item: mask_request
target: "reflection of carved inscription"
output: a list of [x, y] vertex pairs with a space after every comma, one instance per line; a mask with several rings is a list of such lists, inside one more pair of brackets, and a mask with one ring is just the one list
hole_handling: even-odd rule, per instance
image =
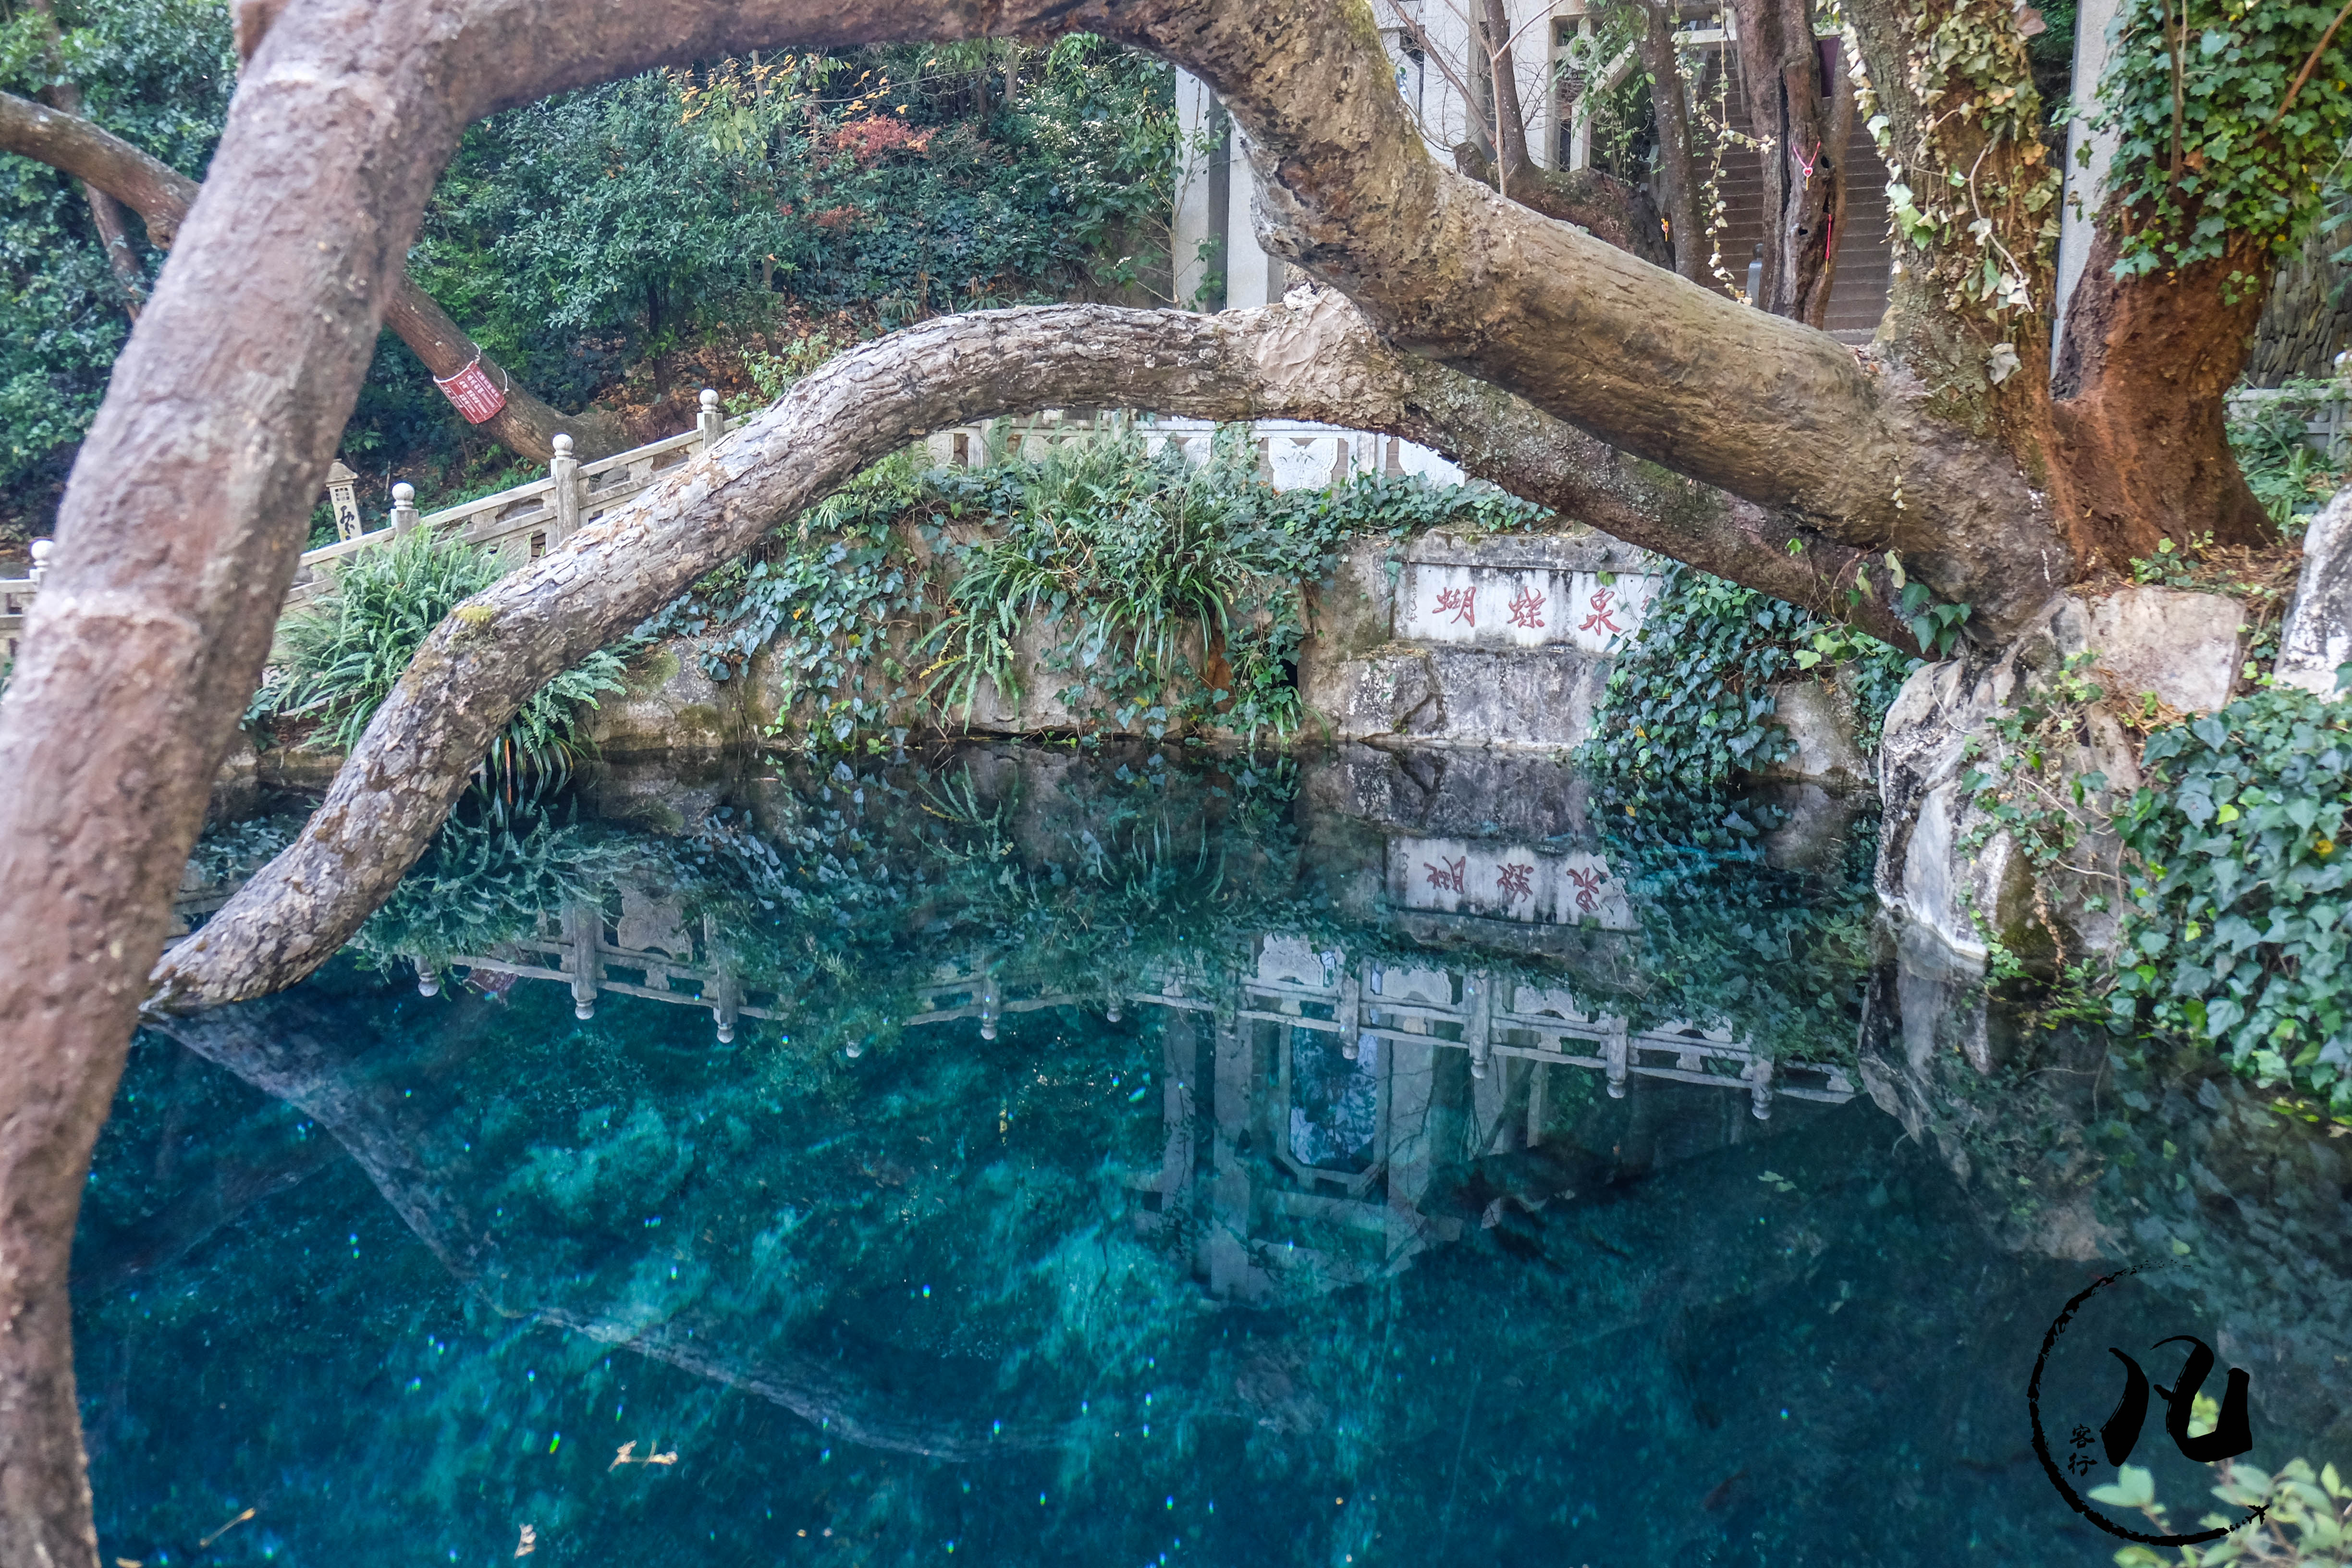
[[1423, 862], [1430, 887], [1460, 894], [1465, 891], [1465, 881], [1467, 858], [1464, 857], [1438, 863]]
[[1442, 616], [1451, 612], [1456, 623], [1475, 626], [1475, 588], [1466, 586], [1456, 589], [1439, 589], [1432, 616]]
[[1530, 585], [1523, 584], [1508, 604], [1511, 626], [1533, 629], [1542, 629], [1545, 625], [1542, 614], [1545, 603], [1545, 596]]
[[1613, 609], [1612, 605], [1612, 590], [1603, 585], [1596, 589], [1588, 602], [1593, 613], [1580, 624], [1580, 630], [1590, 632], [1598, 628], [1622, 636], [1624, 630], [1612, 620]]
[[1531, 878], [1534, 868], [1528, 864], [1507, 864], [1500, 865], [1497, 871], [1497, 889], [1507, 905], [1524, 898], [1532, 898]]
[[1599, 907], [1600, 888], [1606, 872], [1600, 869], [1581, 869], [1563, 867], [1563, 874], [1577, 887], [1576, 902], [1580, 911], [1589, 914], [1596, 912]]

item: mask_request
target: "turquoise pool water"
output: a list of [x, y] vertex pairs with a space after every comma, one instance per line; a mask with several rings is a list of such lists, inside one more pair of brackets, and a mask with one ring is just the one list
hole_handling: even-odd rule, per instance
[[[346, 959], [293, 994], [142, 1035], [100, 1147], [76, 1256], [78, 1362], [103, 1558], [113, 1562], [1138, 1564], [2105, 1563], [2117, 1545], [2066, 1509], [2033, 1452], [2024, 1390], [2048, 1326], [2070, 1296], [2120, 1264], [2166, 1264], [2102, 1292], [2053, 1351], [2042, 1401], [2057, 1458], [2115, 1402], [2115, 1343], [2170, 1381], [2167, 1334], [2198, 1333], [2251, 1375], [2255, 1462], [2347, 1458], [2344, 1147], [2187, 1058], [2154, 1061], [2000, 1011], [1875, 925], [1864, 814], [1803, 790], [1710, 802], [1602, 797], [1554, 764], [1354, 750], [1301, 763], [994, 747], [898, 765], [618, 770], [557, 801], [471, 804]], [[287, 826], [265, 812], [211, 835], [184, 902], [195, 920]], [[2213, 1505], [2152, 1421], [2137, 1454], [2181, 1521]]]

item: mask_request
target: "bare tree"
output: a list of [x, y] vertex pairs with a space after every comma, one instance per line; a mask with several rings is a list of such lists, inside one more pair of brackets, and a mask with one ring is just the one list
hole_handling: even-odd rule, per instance
[[[2228, 458], [2219, 407], [2257, 309], [2222, 292], [2271, 265], [2256, 247], [2163, 276], [2116, 277], [2123, 225], [2110, 210], [2051, 379], [2044, 219], [2025, 197], [1988, 205], [1982, 226], [1915, 250], [1900, 279], [1883, 353], [1860, 355], [1800, 323], [1741, 306], [1431, 163], [1361, 0], [1265, 0], [1247, 8], [1193, 0], [880, 0], [853, 8], [798, 0], [676, 0], [659, 7], [523, 0], [244, 0], [237, 19], [252, 52], [220, 148], [84, 445], [61, 511], [58, 550], [0, 712], [0, 944], [12, 957], [0, 991], [0, 1563], [90, 1564], [96, 1556], [73, 1396], [66, 1264], [81, 1188], [207, 790], [261, 668], [317, 490], [349, 414], [434, 182], [467, 122], [503, 107], [642, 68], [745, 50], [1084, 28], [1155, 51], [1200, 75], [1237, 118], [1263, 178], [1268, 246], [1349, 297], [1389, 340], [1637, 458], [1733, 497], [1829, 549], [1898, 552], [1917, 583], [1971, 611], [1969, 635], [1992, 647], [2024, 627], [2049, 598], [2193, 528], [2231, 542], [2261, 538], [2262, 515]], [[1980, 93], [2019, 112], [1930, 115], [1906, 89], [1911, 58], [1959, 0], [1856, 0], [1850, 11], [1898, 157], [2026, 194], [2047, 165], [2021, 42], [1990, 34]], [[725, 447], [695, 466], [728, 528], [791, 491], [727, 489]], [[1999, 247], [2015, 283], [1990, 300], [1956, 289]], [[1126, 340], [1097, 352], [1142, 382], [1160, 347]], [[462, 645], [452, 629], [429, 647], [410, 679], [424, 687]], [[1773, 582], [1751, 553], [1730, 550], [1718, 569], [1738, 581]], [[353, 787], [388, 792], [407, 758], [391, 753]], [[1041, 404], [1071, 400], [1024, 381]], [[565, 567], [598, 569], [584, 548]]]

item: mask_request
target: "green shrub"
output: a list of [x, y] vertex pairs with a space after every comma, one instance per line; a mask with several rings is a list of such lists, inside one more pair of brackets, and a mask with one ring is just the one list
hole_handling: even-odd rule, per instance
[[[429, 633], [464, 600], [494, 584], [502, 573], [495, 555], [417, 529], [390, 544], [357, 552], [341, 562], [326, 588], [286, 616], [279, 627], [278, 662], [252, 701], [246, 721], [266, 734], [276, 722], [302, 720], [318, 725], [319, 739], [335, 750], [350, 752]], [[610, 649], [598, 651], [536, 692], [494, 742], [486, 765], [505, 775], [563, 772], [587, 750], [579, 720], [599, 693], [620, 690], [623, 659]]]
[[[844, 746], [877, 729], [908, 695], [921, 697], [942, 725], [968, 718], [982, 679], [1013, 693], [1013, 638], [1027, 624], [1046, 625], [1045, 667], [1068, 679], [1057, 696], [1082, 721], [1161, 735], [1181, 723], [1213, 723], [1246, 734], [1292, 732], [1305, 719], [1294, 679], [1310, 588], [1331, 574], [1345, 541], [1366, 533], [1397, 540], [1438, 524], [1482, 533], [1528, 527], [1547, 514], [1487, 485], [1436, 486], [1416, 478], [1365, 476], [1324, 490], [1277, 492], [1258, 480], [1251, 446], [1235, 431], [1217, 436], [1209, 460], [1194, 466], [1171, 448], [1150, 456], [1139, 431], [1066, 444], [1042, 461], [1003, 460], [977, 470], [919, 469], [909, 453], [888, 459], [782, 531], [762, 559], [718, 573], [646, 626], [647, 632], [703, 636], [703, 670], [719, 680], [766, 647], [785, 684], [783, 706], [807, 698], [806, 721], [818, 742]], [[915, 542], [956, 571], [927, 574]], [[957, 545], [950, 526], [978, 527], [982, 537]]]
[[2116, 821], [2125, 844], [2139, 862], [2130, 875], [2126, 956], [2108, 1005], [2116, 1020], [2210, 1039], [2242, 1073], [2316, 1094], [2339, 1113], [2352, 1110], [2352, 973], [2347, 968], [2347, 886], [2352, 859], [2336, 843], [2352, 795], [2352, 713], [2298, 689], [2273, 687], [2149, 738], [2144, 753], [2148, 779]]
[[1758, 770], [1790, 756], [1793, 742], [1779, 723], [1770, 683], [1801, 672], [1851, 668], [1856, 708], [1856, 740], [1866, 753], [1874, 751], [1887, 708], [1918, 659], [1838, 623], [1825, 622], [1793, 605], [1685, 566], [1673, 565], [1610, 678], [1591, 742], [1580, 753], [1584, 767], [1615, 778], [1669, 780], [1690, 789], [1724, 782], [1735, 772]]
[[2340, 457], [2325, 456], [2308, 443], [2306, 420], [2318, 400], [2343, 391], [2337, 384], [2297, 383], [2282, 389], [2286, 395], [2256, 403], [2243, 418], [2231, 420], [2227, 436], [2244, 479], [2274, 523], [2284, 529], [2299, 518], [2315, 513], [2341, 484]]

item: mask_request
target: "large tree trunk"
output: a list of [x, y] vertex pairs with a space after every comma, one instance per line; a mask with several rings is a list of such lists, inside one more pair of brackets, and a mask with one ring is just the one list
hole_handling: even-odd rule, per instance
[[[75, 113], [43, 107], [0, 91], [0, 149], [48, 164], [83, 182], [94, 204], [119, 202], [140, 213], [156, 247], [168, 249], [198, 194], [198, 184]], [[562, 415], [511, 379], [508, 372], [475, 342], [404, 271], [386, 307], [384, 322], [436, 377], [450, 378], [478, 358], [486, 375], [507, 392], [505, 405], [480, 427], [515, 454], [543, 464], [553, 457], [552, 437], [559, 432], [572, 437], [575, 457], [585, 460], [621, 450], [628, 442], [621, 421], [598, 408], [575, 416]]]
[[1750, 115], [1763, 175], [1764, 259], [1761, 308], [1819, 326], [1826, 314], [1831, 215], [1838, 209], [1838, 186], [1845, 143], [1838, 139], [1832, 84], [1822, 82], [1810, 0], [1735, 0], [1740, 86]]
[[1698, 205], [1701, 179], [1692, 142], [1688, 101], [1674, 40], [1676, 6], [1643, 0], [1643, 30], [1636, 41], [1638, 54], [1652, 80], [1652, 98], [1658, 148], [1657, 195], [1669, 229], [1673, 270], [1692, 282], [1704, 284], [1708, 277], [1709, 238]]
[[2227, 445], [2223, 395], [2242, 371], [2264, 294], [2260, 281], [2251, 282], [2232, 302], [2224, 289], [2231, 272], [2266, 278], [2268, 257], [2229, 256], [2173, 273], [2125, 280], [2113, 274], [2120, 242], [2116, 225], [2104, 221], [2068, 309], [2053, 409], [2058, 437], [2053, 489], [2077, 550], [2097, 552], [2119, 571], [2134, 557], [2151, 560], [2164, 539], [2182, 547], [2210, 531], [2219, 544], [2259, 544], [2275, 535], [2266, 514], [2245, 484]]
[[[670, 480], [464, 605], [433, 634], [375, 717], [299, 838], [158, 967], [151, 1008], [163, 1012], [253, 998], [297, 983], [341, 948], [426, 847], [492, 738], [549, 679], [618, 637], [873, 461], [924, 430], [1045, 405], [1106, 404], [1223, 420], [1280, 416], [1397, 434], [1445, 449], [1472, 471], [1627, 539], [1737, 575], [1831, 614], [1847, 608], [1858, 552], [1675, 481], [1646, 480], [1592, 442], [1504, 392], [1382, 345], [1353, 308], [1326, 293], [1313, 306], [1214, 315], [1073, 305], [941, 318], [863, 346], [816, 371], [761, 417]], [[1862, 601], [1872, 631], [1908, 641], [1900, 619], [1876, 599]]]

